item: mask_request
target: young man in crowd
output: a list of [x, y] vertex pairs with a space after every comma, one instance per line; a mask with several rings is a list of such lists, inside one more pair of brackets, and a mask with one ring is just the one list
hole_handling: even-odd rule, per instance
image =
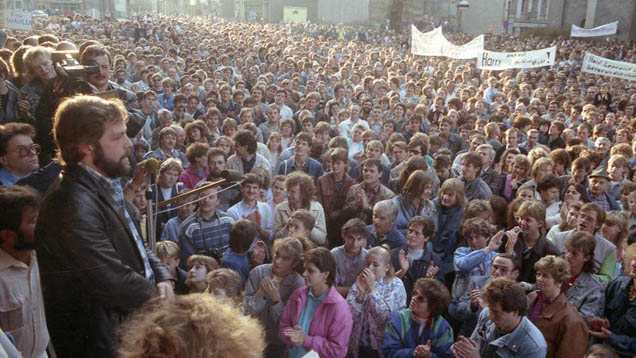
[[[235, 221], [230, 215], [222, 211], [217, 208], [218, 203], [217, 188], [212, 188], [203, 191], [198, 194], [197, 208], [194, 213], [183, 222], [180, 227], [179, 244], [181, 251], [181, 267], [185, 269], [189, 257], [194, 254], [201, 254], [206, 255], [220, 259], [225, 253], [229, 246], [229, 237], [231, 228]], [[194, 188], [197, 189], [208, 185], [212, 182], [202, 181]]]
[[366, 265], [366, 247], [367, 226], [362, 220], [355, 218], [349, 220], [342, 228], [342, 238], [344, 245], [332, 249], [331, 251], [336, 261], [336, 269], [335, 284], [338, 291], [343, 297], [347, 297], [349, 290], [355, 281], [358, 275]]

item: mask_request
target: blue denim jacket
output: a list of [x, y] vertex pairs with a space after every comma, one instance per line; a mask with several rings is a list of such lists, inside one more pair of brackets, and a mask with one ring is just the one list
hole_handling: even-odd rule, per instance
[[302, 171], [309, 175], [315, 180], [324, 174], [324, 172], [322, 164], [314, 159], [309, 157], [307, 157], [305, 162], [302, 168], [297, 168], [296, 165], [295, 158], [293, 157], [280, 163], [278, 174], [281, 175], [287, 175], [295, 171]]
[[628, 276], [619, 276], [610, 282], [606, 289], [606, 298], [605, 315], [610, 323], [611, 336], [603, 342], [609, 345], [623, 357], [632, 357], [636, 351], [636, 303], [629, 301], [629, 286], [633, 279]]
[[501, 336], [494, 323], [490, 319], [488, 314], [489, 310], [486, 307], [481, 313], [476, 327], [471, 337], [479, 346], [481, 358], [501, 358], [512, 357], [535, 358], [546, 358], [547, 344], [541, 332], [537, 327], [533, 325], [527, 317], [523, 317], [521, 322], [513, 332]]

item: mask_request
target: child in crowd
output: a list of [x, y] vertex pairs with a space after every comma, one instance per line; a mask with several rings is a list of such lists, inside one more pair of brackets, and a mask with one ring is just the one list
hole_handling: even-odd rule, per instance
[[364, 247], [366, 246], [367, 234], [367, 226], [361, 219], [355, 218], [346, 222], [341, 231], [344, 245], [332, 249], [331, 251], [336, 261], [335, 285], [337, 290], [343, 297], [347, 297], [349, 290], [356, 280], [359, 273], [365, 268], [367, 251]]
[[252, 221], [245, 219], [241, 219], [235, 223], [230, 231], [229, 248], [225, 253], [221, 259], [221, 267], [229, 268], [237, 272], [240, 276], [244, 285], [247, 280], [250, 268], [250, 263], [248, 255], [248, 252], [256, 234], [255, 226]]
[[287, 227], [287, 235], [292, 237], [303, 238], [308, 238], [315, 225], [315, 219], [313, 215], [307, 210], [303, 209], [299, 209], [294, 211], [288, 220]]
[[188, 293], [188, 289], [185, 285], [187, 274], [188, 273], [179, 267], [180, 255], [180, 251], [179, 247], [175, 242], [169, 241], [161, 241], [157, 243], [156, 253], [161, 262], [167, 267], [175, 280], [175, 285], [174, 290], [175, 294], [184, 294]]
[[208, 273], [220, 267], [214, 258], [207, 256], [198, 254], [194, 254], [189, 257], [187, 261], [188, 275], [185, 284], [189, 289], [189, 293], [204, 293], [207, 287], [206, 277]]
[[[182, 222], [194, 212], [195, 204], [190, 201], [194, 198], [193, 197], [181, 199], [177, 201], [177, 213], [178, 215], [168, 220], [165, 225], [161, 237], [160, 241], [166, 241], [166, 240], [178, 243], [179, 233], [180, 226]], [[189, 189], [182, 189], [179, 194], [183, 194], [189, 192]]]
[[228, 302], [239, 308], [243, 309], [243, 282], [239, 274], [233, 270], [225, 268], [219, 268], [207, 274], [206, 278], [207, 286], [207, 291], [213, 296], [219, 300], [224, 302]]
[[350, 352], [353, 357], [363, 357], [378, 356], [381, 351], [385, 327], [392, 314], [406, 307], [406, 293], [402, 281], [394, 275], [394, 271], [391, 264], [390, 247], [382, 245], [371, 248], [366, 254], [366, 266], [357, 277], [347, 296], [347, 301], [350, 306], [354, 322], [350, 342]]
[[492, 233], [492, 226], [484, 219], [477, 217], [464, 220], [462, 227], [462, 234], [468, 245], [457, 248], [454, 254], [454, 264], [456, 275], [452, 290], [452, 300], [450, 306], [450, 312], [454, 312], [454, 307], [456, 303], [464, 294], [469, 283], [470, 276], [485, 276], [489, 274], [492, 261], [497, 255], [504, 232], [502, 231], [491, 237]]

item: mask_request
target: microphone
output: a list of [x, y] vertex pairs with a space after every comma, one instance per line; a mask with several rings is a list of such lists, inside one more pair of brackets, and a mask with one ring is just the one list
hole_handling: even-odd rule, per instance
[[155, 158], [148, 158], [142, 162], [143, 167], [144, 167], [148, 174], [149, 180], [149, 184], [147, 188], [146, 197], [147, 200], [152, 200], [152, 193], [153, 189], [152, 187], [155, 183], [155, 179], [160, 167], [159, 161]]
[[234, 170], [224, 170], [222, 171], [221, 172], [221, 177], [227, 181], [230, 182], [236, 182], [241, 181], [245, 179], [245, 176], [238, 171]]
[[149, 175], [153, 176], [157, 174], [159, 170], [160, 166], [160, 165], [159, 161], [155, 158], [149, 158], [145, 160], [142, 163], [146, 171], [147, 171]]

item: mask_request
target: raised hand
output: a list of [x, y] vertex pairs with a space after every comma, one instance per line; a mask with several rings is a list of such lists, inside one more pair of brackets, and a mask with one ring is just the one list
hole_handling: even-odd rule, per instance
[[517, 226], [513, 228], [513, 229], [506, 232], [506, 235], [508, 239], [506, 245], [506, 253], [511, 254], [514, 252], [514, 248], [518, 239], [518, 236], [521, 231], [521, 229]]
[[430, 358], [431, 356], [431, 344], [432, 346], [431, 340], [428, 340], [426, 344], [427, 345], [420, 345], [416, 346], [414, 353], [414, 357], [417, 358]]
[[400, 249], [399, 253], [398, 254], [398, 259], [399, 265], [401, 270], [405, 273], [408, 271], [410, 264], [408, 258], [404, 249]]
[[435, 265], [434, 261], [432, 259], [429, 263], [429, 266], [426, 273], [425, 277], [430, 278], [432, 278], [436, 276], [439, 271], [439, 267]]
[[365, 268], [362, 272], [362, 274], [366, 282], [367, 289], [370, 293], [371, 292], [375, 289], [375, 285], [376, 277], [374, 273], [369, 268]]
[[280, 302], [279, 284], [278, 280], [274, 280], [268, 277], [265, 277], [261, 282], [261, 287], [263, 291], [266, 295], [270, 297], [271, 301], [276, 302]]
[[300, 326], [297, 325], [293, 328], [287, 328], [283, 333], [285, 336], [289, 338], [292, 343], [294, 345], [299, 347], [303, 345], [305, 340], [305, 335], [302, 330]]
[[505, 233], [505, 231], [501, 230], [493, 236], [491, 238], [487, 247], [487, 252], [494, 252], [498, 250], [501, 246], [503, 237], [504, 237]]
[[481, 294], [480, 290], [472, 290], [470, 293], [470, 298], [471, 306], [475, 308], [483, 308], [483, 302], [481, 299]]
[[456, 342], [451, 347], [451, 351], [456, 358], [479, 358], [480, 356], [479, 352], [479, 348], [476, 343], [472, 340], [463, 336], [459, 336]]

